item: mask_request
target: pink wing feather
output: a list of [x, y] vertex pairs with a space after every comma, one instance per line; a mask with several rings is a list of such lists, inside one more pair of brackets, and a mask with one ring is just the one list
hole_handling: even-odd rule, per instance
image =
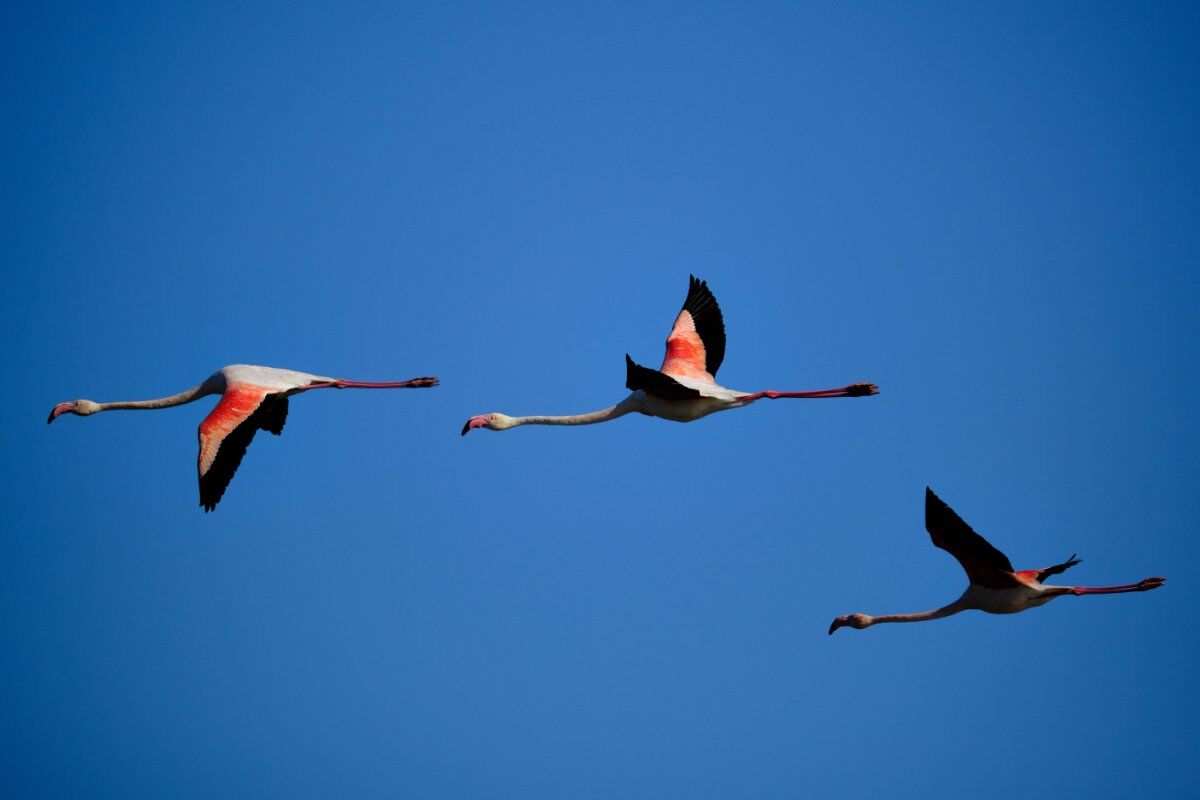
[[725, 351], [725, 333], [722, 314], [715, 298], [705, 283], [690, 275], [688, 295], [667, 339], [665, 357], [659, 372], [675, 377], [684, 377], [715, 384], [715, 376], [723, 360]]
[[260, 427], [276, 433], [281, 432], [286, 413], [287, 397], [272, 397], [274, 393], [262, 387], [239, 383], [233, 383], [228, 385], [220, 401], [201, 423], [198, 430], [199, 440], [198, 471], [200, 491], [200, 504], [209, 511], [213, 510], [223, 495], [256, 432]]

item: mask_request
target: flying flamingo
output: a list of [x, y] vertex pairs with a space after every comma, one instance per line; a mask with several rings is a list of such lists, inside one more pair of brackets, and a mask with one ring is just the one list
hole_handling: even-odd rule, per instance
[[351, 381], [268, 367], [241, 365], [230, 365], [216, 372], [199, 385], [172, 396], [151, 400], [98, 403], [84, 399], [57, 404], [49, 415], [48, 424], [66, 412], [85, 417], [105, 410], [156, 409], [186, 404], [210, 394], [221, 394], [222, 398], [211, 412], [199, 425], [199, 447], [198, 466], [200, 501], [206, 512], [215, 509], [259, 428], [280, 435], [286, 421], [290, 396], [308, 390], [324, 388], [368, 388], [373, 389], [434, 387], [439, 383], [437, 378], [425, 377], [399, 382], [367, 382]]
[[746, 406], [760, 399], [857, 397], [878, 394], [878, 388], [872, 383], [856, 383], [842, 388], [800, 392], [765, 391], [748, 393], [720, 387], [714, 379], [724, 357], [726, 342], [722, 312], [706, 283], [690, 276], [688, 293], [666, 342], [666, 354], [659, 371], [638, 365], [626, 354], [627, 388], [633, 392], [618, 404], [595, 412], [568, 416], [535, 416], [513, 417], [498, 413], [472, 416], [462, 428], [462, 436], [476, 428], [503, 430], [522, 425], [583, 425], [608, 421], [632, 412], [679, 422], [689, 422], [719, 411]]
[[919, 613], [876, 616], [857, 614], [839, 616], [830, 625], [829, 634], [844, 626], [862, 630], [875, 624], [897, 622], [916, 622], [943, 618], [971, 608], [995, 614], [1011, 614], [1039, 606], [1063, 595], [1108, 594], [1151, 590], [1164, 585], [1165, 578], [1151, 577], [1134, 584], [1105, 587], [1059, 586], [1041, 583], [1048, 577], [1065, 571], [1080, 562], [1074, 555], [1064, 563], [1040, 569], [1014, 571], [1009, 559], [968, 526], [956, 513], [927, 488], [926, 493], [926, 527], [935, 546], [947, 551], [959, 561], [969, 578], [969, 587], [957, 600], [939, 609]]

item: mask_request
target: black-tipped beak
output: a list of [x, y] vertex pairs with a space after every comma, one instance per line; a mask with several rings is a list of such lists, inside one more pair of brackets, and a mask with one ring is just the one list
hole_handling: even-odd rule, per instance
[[835, 619], [831, 624], [828, 631], [828, 635], [832, 635], [836, 630], [845, 624], [839, 619]]
[[56, 417], [55, 411], [53, 410], [52, 410], [49, 415], [47, 420], [47, 424], [49, 424], [53, 422]]
[[462, 428], [461, 435], [464, 436], [471, 430], [478, 428], [488, 428], [490, 415], [478, 415], [468, 419]]

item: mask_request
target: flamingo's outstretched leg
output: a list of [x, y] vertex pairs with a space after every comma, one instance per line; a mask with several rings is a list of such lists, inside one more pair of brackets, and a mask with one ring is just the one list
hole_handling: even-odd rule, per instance
[[329, 388], [335, 388], [339, 389], [348, 388], [386, 389], [391, 388], [424, 388], [437, 386], [439, 382], [438, 378], [428, 377], [422, 377], [405, 381], [391, 382], [368, 382], [341, 380], [342, 379], [324, 383], [316, 383], [308, 385], [304, 389]]
[[1080, 586], [1072, 587], [1071, 593], [1076, 595], [1121, 593], [1139, 591], [1145, 591], [1161, 587], [1165, 582], [1165, 578], [1157, 577], [1149, 577], [1136, 584], [1122, 585], [1106, 587], [1086, 587]]
[[768, 390], [747, 395], [740, 398], [742, 401], [749, 402], [764, 398], [772, 399], [789, 398], [809, 398], [807, 399], [868, 396], [878, 394], [878, 387], [870, 383], [857, 383], [840, 388], [800, 392], [781, 392]]

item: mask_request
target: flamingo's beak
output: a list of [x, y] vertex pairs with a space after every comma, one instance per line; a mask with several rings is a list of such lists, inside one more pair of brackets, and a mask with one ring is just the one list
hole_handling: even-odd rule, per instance
[[844, 617], [838, 617], [833, 621], [828, 630], [828, 634], [831, 635], [839, 628], [847, 624]]
[[464, 436], [471, 430], [478, 428], [485, 427], [488, 421], [488, 415], [480, 415], [469, 419], [464, 425], [460, 435]]
[[55, 419], [63, 414], [73, 411], [75, 407], [75, 403], [71, 402], [58, 403], [54, 408], [53, 408], [48, 417], [47, 424], [52, 423]]

